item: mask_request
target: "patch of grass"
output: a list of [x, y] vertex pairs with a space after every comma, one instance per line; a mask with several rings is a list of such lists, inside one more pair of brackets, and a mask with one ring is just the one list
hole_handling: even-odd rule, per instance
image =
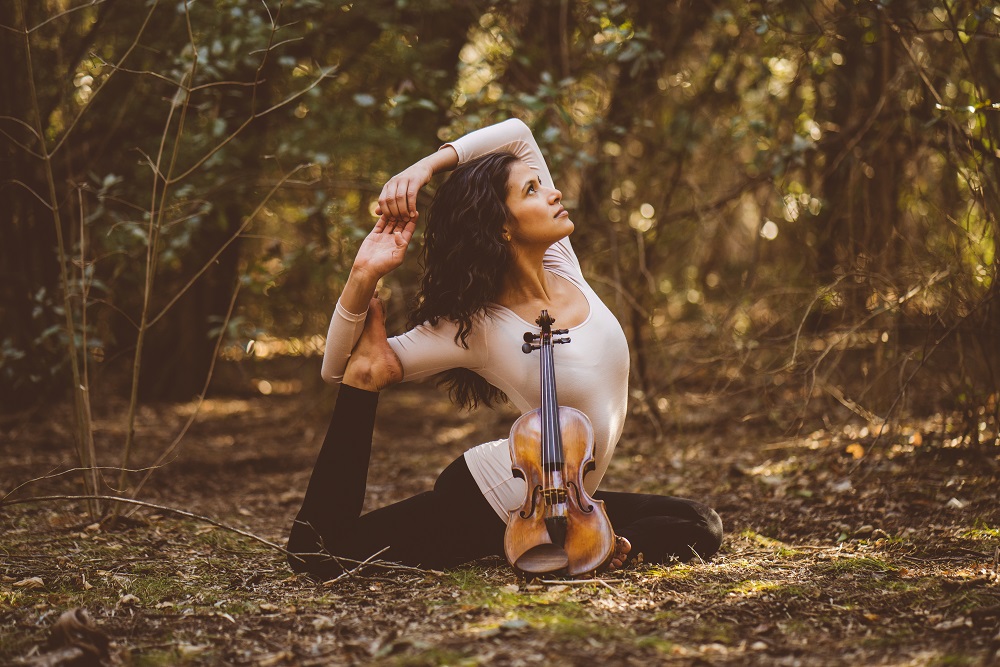
[[988, 526], [970, 528], [959, 535], [960, 537], [971, 540], [978, 541], [987, 541], [1000, 540], [1000, 528], [992, 528]]
[[519, 586], [517, 590], [509, 588], [510, 584], [503, 584], [499, 581], [486, 576], [483, 571], [472, 568], [462, 568], [449, 572], [442, 583], [454, 585], [461, 591], [461, 595], [454, 601], [462, 604], [491, 609], [499, 609], [516, 608], [523, 602], [525, 595]]
[[647, 618], [648, 620], [657, 624], [663, 624], [675, 621], [682, 617], [682, 613], [677, 610], [661, 610], [657, 611]]
[[884, 581], [879, 584], [884, 590], [892, 592], [904, 594], [919, 591], [924, 589], [925, 585], [917, 580], [899, 579], [900, 580]]
[[265, 549], [262, 545], [236, 533], [212, 526], [202, 525], [189, 533], [189, 540], [193, 532], [192, 542], [209, 546], [216, 550], [230, 550], [244, 552], [259, 552]]
[[0, 590], [0, 612], [8, 611], [23, 605], [22, 599], [23, 597], [23, 593], [19, 591]]
[[158, 573], [154, 574], [150, 573], [139, 576], [132, 581], [129, 592], [137, 597], [144, 606], [153, 605], [163, 602], [176, 600], [187, 592], [184, 585], [175, 576]]
[[898, 567], [879, 559], [868, 557], [851, 557], [849, 558], [839, 558], [829, 561], [820, 563], [815, 566], [815, 570], [819, 573], [835, 575], [885, 573], [897, 571]]
[[165, 667], [177, 663], [179, 656], [172, 650], [156, 649], [152, 649], [141, 653], [137, 653], [132, 655], [136, 667]]
[[726, 592], [742, 595], [749, 595], [778, 589], [782, 587], [781, 582], [758, 580], [744, 580], [728, 587]]
[[644, 636], [638, 638], [635, 642], [635, 646], [640, 649], [645, 648], [650, 648], [661, 653], [669, 654], [673, 653], [676, 645], [672, 642], [655, 636]]
[[472, 656], [453, 650], [436, 647], [420, 649], [416, 652], [409, 652], [402, 655], [382, 657], [380, 663], [394, 667], [432, 667], [443, 665], [458, 667], [472, 666], [480, 664], [476, 656]]
[[133, 664], [137, 667], [163, 667], [173, 665], [198, 664], [218, 664], [217, 657], [213, 658], [214, 652], [197, 650], [187, 653], [177, 648], [166, 649], [158, 648], [132, 654]]
[[44, 642], [44, 631], [40, 629], [36, 631], [16, 631], [12, 628], [5, 627], [5, 625], [0, 625], [0, 656], [23, 656], [35, 645]]
[[453, 604], [514, 614], [537, 625], [554, 625], [550, 621], [556, 617], [576, 618], [583, 615], [585, 607], [593, 597], [606, 594], [606, 589], [597, 585], [562, 587], [521, 583], [515, 586], [502, 579], [490, 576], [480, 569], [464, 568], [449, 573], [446, 577], [461, 590], [461, 594], [452, 600], [437, 600], [435, 604]]
[[951, 609], [960, 614], [967, 614], [978, 609], [995, 607], [996, 599], [989, 591], [966, 591], [953, 592], [950, 597], [956, 598], [953, 603]]
[[555, 635], [579, 639], [592, 638], [598, 640], [604, 639], [608, 640], [617, 638], [623, 630], [607, 625], [600, 625], [590, 621], [579, 618], [579, 608], [562, 607], [558, 609], [533, 608], [520, 611], [519, 616], [530, 623], [533, 627], [545, 630]]
[[739, 533], [738, 537], [743, 539], [750, 543], [774, 550], [776, 555], [782, 557], [790, 557], [800, 555], [800, 552], [781, 541], [758, 533], [750, 529], [747, 529]]
[[813, 636], [815, 632], [815, 628], [814, 624], [804, 620], [794, 619], [779, 622], [776, 625], [783, 635], [790, 638], [803, 637], [808, 637]]
[[912, 641], [914, 636], [914, 632], [909, 626], [897, 622], [890, 625], [884, 625], [879, 628], [878, 632], [866, 636], [861, 639], [861, 645], [866, 648], [873, 649], [891, 649], [906, 645]]
[[716, 643], [730, 645], [736, 644], [741, 635], [741, 629], [739, 625], [731, 622], [716, 622], [706, 619], [702, 619], [687, 631], [686, 638], [695, 643]]
[[642, 573], [653, 579], [671, 579], [678, 580], [690, 578], [694, 574], [695, 569], [692, 565], [684, 563], [679, 563], [675, 565], [654, 565], [647, 568]]

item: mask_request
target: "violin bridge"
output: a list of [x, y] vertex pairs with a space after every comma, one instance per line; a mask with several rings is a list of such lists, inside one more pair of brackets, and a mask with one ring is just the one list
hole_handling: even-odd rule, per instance
[[541, 490], [544, 501], [547, 506], [548, 506], [566, 503], [568, 496], [566, 488], [550, 488]]

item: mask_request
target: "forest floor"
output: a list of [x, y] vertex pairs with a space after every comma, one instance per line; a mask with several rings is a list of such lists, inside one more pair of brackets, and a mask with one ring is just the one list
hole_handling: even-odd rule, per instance
[[[442, 573], [377, 564], [325, 584], [291, 574], [280, 551], [197, 518], [144, 507], [115, 527], [92, 522], [81, 503], [54, 501], [0, 506], [0, 664], [54, 664], [49, 635], [61, 613], [81, 606], [111, 643], [107, 664], [138, 665], [631, 665], [999, 665], [1000, 654], [1000, 447], [964, 443], [945, 416], [900, 425], [876, 440], [869, 426], [841, 416], [806, 432], [784, 435], [749, 418], [741, 402], [692, 393], [669, 397], [658, 438], [648, 415], [632, 415], [603, 487], [699, 498], [718, 509], [727, 530], [722, 551], [709, 561], [637, 567], [584, 583], [519, 581], [501, 559], [488, 559]], [[272, 395], [216, 397], [205, 401], [172, 462], [157, 470], [139, 497], [148, 502], [185, 510], [282, 544], [305, 488], [335, 391], [279, 393], [297, 386], [275, 384]], [[367, 504], [372, 508], [426, 489], [445, 465], [470, 444], [503, 436], [512, 418], [508, 411], [459, 414], [433, 386], [403, 386], [382, 395]], [[72, 435], [65, 418], [37, 414], [33, 420], [6, 426], [0, 440], [0, 497], [25, 482], [63, 470], [73, 464]], [[189, 403], [148, 406], [140, 410], [134, 468], [149, 464], [170, 444], [196, 406]], [[123, 404], [98, 413], [95, 432], [100, 460], [116, 460], [124, 435]], [[10, 498], [81, 492], [75, 473], [31, 483]]]

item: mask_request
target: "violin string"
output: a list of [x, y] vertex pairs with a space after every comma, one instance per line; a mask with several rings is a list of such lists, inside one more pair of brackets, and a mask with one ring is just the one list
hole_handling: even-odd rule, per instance
[[550, 397], [548, 393], [550, 385], [548, 355], [550, 349], [551, 340], [542, 332], [541, 360], [542, 398], [542, 423], [543, 427], [542, 448], [543, 466], [546, 490], [552, 489], [551, 470], [551, 456], [550, 445], [552, 424], [550, 419], [551, 407]]
[[[558, 410], [555, 388], [554, 353], [554, 342], [550, 331], [547, 336], [543, 332], [541, 353], [543, 384], [542, 390], [543, 396], [543, 424], [547, 427], [543, 439], [543, 466], [545, 470], [546, 489], [556, 489], [555, 474], [559, 466], [561, 471], [561, 461], [559, 437]], [[558, 497], [551, 500], [558, 500]]]

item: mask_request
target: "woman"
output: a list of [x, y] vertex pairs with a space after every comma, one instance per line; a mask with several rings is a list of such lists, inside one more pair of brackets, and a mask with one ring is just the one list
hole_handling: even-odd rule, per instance
[[[334, 414], [288, 542], [292, 569], [327, 578], [343, 571], [337, 556], [359, 561], [378, 553], [381, 559], [441, 569], [486, 556], [503, 554], [503, 535], [509, 510], [520, 506], [526, 494], [523, 480], [514, 478], [506, 439], [475, 446], [443, 470], [432, 490], [361, 516], [379, 390], [397, 382], [442, 376], [456, 402], [470, 407], [507, 398], [523, 413], [540, 405], [537, 355], [524, 355], [520, 348], [523, 332], [539, 328], [533, 322], [543, 308], [548, 310], [560, 328], [569, 328], [573, 341], [554, 354], [560, 403], [587, 413], [594, 425], [596, 469], [585, 478], [586, 491], [603, 502], [619, 540], [609, 568], [616, 569], [641, 552], [646, 563], [713, 555], [721, 545], [722, 525], [717, 513], [698, 502], [662, 496], [596, 491], [623, 429], [627, 400], [629, 353], [621, 326], [585, 281], [568, 236], [575, 229], [529, 129], [519, 120], [511, 120], [471, 133], [424, 158], [388, 181], [379, 197], [378, 222], [362, 244], [331, 321], [323, 362], [323, 379], [341, 385]], [[437, 192], [427, 214], [424, 255], [425, 270], [410, 332], [387, 339], [382, 304], [372, 297], [377, 281], [401, 264], [417, 223], [416, 195], [436, 173], [455, 170]]]

